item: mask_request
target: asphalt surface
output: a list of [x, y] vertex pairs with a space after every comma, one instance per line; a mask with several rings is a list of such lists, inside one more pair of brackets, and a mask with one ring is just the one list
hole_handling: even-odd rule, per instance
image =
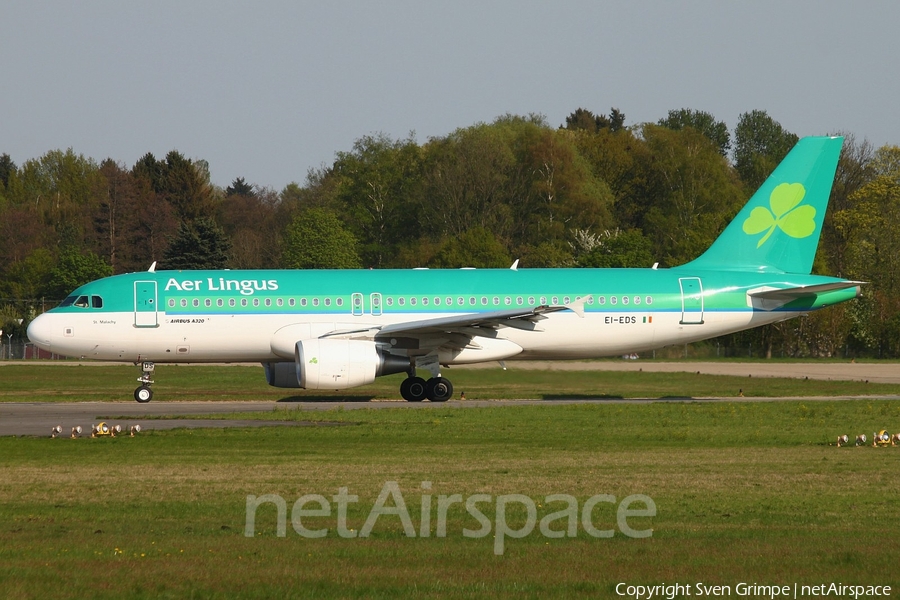
[[[271, 421], [228, 419], [163, 419], [147, 417], [181, 416], [273, 411], [277, 408], [310, 411], [332, 409], [338, 407], [346, 409], [400, 407], [426, 410], [440, 406], [462, 408], [486, 406], [537, 404], [683, 401], [683, 399], [661, 400], [657, 398], [617, 400], [602, 398], [570, 400], [520, 400], [512, 401], [470, 400], [433, 404], [429, 402], [409, 403], [400, 401], [342, 402], [154, 402], [143, 404], [132, 402], [22, 403], [0, 403], [0, 436], [50, 436], [53, 426], [62, 426], [64, 436], [68, 436], [73, 426], [81, 425], [83, 431], [82, 436], [90, 436], [91, 426], [103, 421], [112, 426], [118, 424], [127, 432], [131, 425], [139, 424], [143, 430], [159, 430], [206, 427], [321, 426], [329, 424], [307, 421]], [[900, 365], [869, 363], [780, 363], [775, 364], [714, 362], [704, 363], [642, 362], [638, 361], [624, 361], [515, 363], [516, 369], [645, 371], [666, 372], [692, 372], [760, 377], [790, 377], [829, 380], [852, 380], [885, 383], [900, 383]], [[694, 398], [690, 400], [702, 402], [731, 401], [778, 401], [780, 398]], [[809, 401], [838, 399], [834, 397], [809, 397]]]

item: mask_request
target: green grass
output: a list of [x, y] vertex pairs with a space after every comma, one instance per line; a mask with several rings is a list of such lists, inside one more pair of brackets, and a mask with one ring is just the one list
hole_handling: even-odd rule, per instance
[[[836, 435], [900, 429], [900, 404], [890, 400], [869, 400], [708, 403], [669, 401], [639, 404], [515, 405], [463, 409], [452, 404], [419, 411], [400, 408], [314, 411], [287, 404], [259, 418], [354, 423], [350, 426], [148, 432], [134, 438], [96, 439], [0, 438], [0, 595], [11, 598], [44, 597], [308, 597], [382, 598], [405, 597], [615, 597], [615, 583], [646, 584], [682, 582], [794, 584], [832, 582], [899, 585], [900, 500], [895, 484], [900, 448], [835, 448]], [[447, 538], [434, 538], [437, 494], [524, 494], [536, 501], [539, 519], [563, 506], [544, 502], [548, 494], [571, 494], [581, 504], [595, 494], [651, 496], [658, 515], [629, 520], [636, 529], [653, 528], [652, 538], [633, 539], [618, 533], [611, 539], [590, 538], [579, 523], [576, 538], [548, 539], [538, 533], [506, 541], [504, 555], [494, 555], [494, 538], [470, 539], [460, 533], [479, 524], [459, 506], [448, 513]], [[368, 539], [343, 539], [334, 532], [336, 517], [304, 519], [306, 526], [330, 528], [325, 539], [306, 539], [287, 524], [287, 536], [277, 538], [275, 509], [268, 505], [258, 509], [255, 537], [245, 537], [246, 495], [279, 494], [290, 506], [304, 494], [320, 494], [329, 499], [343, 486], [360, 498], [348, 511], [348, 525], [358, 532], [386, 481], [397, 481], [418, 529], [423, 480], [432, 482], [431, 537], [406, 537], [397, 517], [382, 516]], [[599, 528], [615, 527], [614, 505], [600, 504], [593, 516]], [[510, 526], [522, 526], [524, 513], [509, 511]], [[479, 507], [493, 520], [492, 503]]]
[[[736, 397], [741, 393], [748, 397], [854, 396], [861, 395], [900, 396], [900, 385], [834, 381], [701, 375], [690, 373], [676, 373], [518, 370], [512, 365], [508, 371], [497, 369], [451, 369], [444, 373], [452, 379], [456, 398], [464, 391], [468, 400], [481, 399], [633, 398]], [[379, 378], [371, 385], [340, 392], [317, 390], [281, 389], [267, 386], [261, 366], [188, 366], [160, 365], [155, 372], [154, 401], [280, 400], [363, 401], [374, 399], [399, 399], [399, 385], [404, 375]], [[139, 369], [131, 366], [40, 365], [32, 364], [0, 366], [0, 401], [106, 401], [131, 400]]]

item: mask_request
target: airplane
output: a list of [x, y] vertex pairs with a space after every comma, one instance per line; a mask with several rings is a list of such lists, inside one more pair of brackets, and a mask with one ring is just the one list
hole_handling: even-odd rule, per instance
[[[133, 397], [139, 402], [150, 402], [155, 363], [261, 362], [269, 385], [281, 388], [341, 390], [372, 383], [379, 376], [406, 372], [399, 394], [407, 401], [445, 402], [453, 396], [452, 382], [442, 375], [442, 367], [493, 361], [544, 359], [587, 359], [635, 353], [676, 344], [685, 344], [795, 317], [860, 296], [862, 282], [810, 274], [843, 140], [839, 137], [802, 138], [703, 255], [690, 262], [673, 268], [560, 269], [497, 269], [157, 271], [115, 275], [77, 287], [61, 304], [32, 320], [26, 332], [38, 348], [61, 355], [140, 364], [143, 371]], [[429, 373], [427, 380], [417, 375], [417, 368]]]

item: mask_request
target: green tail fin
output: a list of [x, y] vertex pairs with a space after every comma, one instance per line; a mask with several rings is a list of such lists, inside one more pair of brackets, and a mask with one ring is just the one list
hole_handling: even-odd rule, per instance
[[706, 252], [683, 268], [710, 270], [745, 270], [810, 274], [812, 268], [837, 164], [843, 142], [842, 137], [807, 137], [800, 140]]

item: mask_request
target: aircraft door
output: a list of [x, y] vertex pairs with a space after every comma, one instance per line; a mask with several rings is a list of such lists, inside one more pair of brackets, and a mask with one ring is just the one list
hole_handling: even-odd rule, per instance
[[134, 323], [135, 327], [158, 327], [157, 297], [157, 283], [154, 281], [134, 281]]
[[703, 324], [704, 309], [702, 284], [699, 278], [693, 277], [691, 278], [680, 278], [679, 282], [681, 290], [682, 302], [682, 318], [679, 324]]
[[353, 316], [362, 316], [364, 311], [363, 302], [363, 295], [360, 293], [353, 293], [351, 297], [351, 308]]

